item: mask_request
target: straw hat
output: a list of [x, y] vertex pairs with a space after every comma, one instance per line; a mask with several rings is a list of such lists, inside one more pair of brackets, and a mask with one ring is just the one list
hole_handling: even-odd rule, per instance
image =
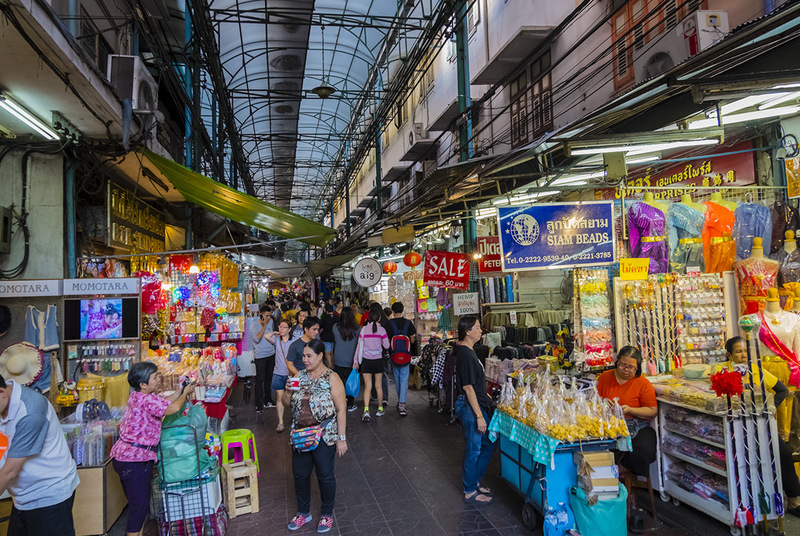
[[31, 385], [39, 379], [43, 370], [43, 354], [38, 348], [28, 343], [18, 343], [6, 348], [0, 356], [0, 374], [6, 380], [12, 380], [17, 383], [23, 385]]

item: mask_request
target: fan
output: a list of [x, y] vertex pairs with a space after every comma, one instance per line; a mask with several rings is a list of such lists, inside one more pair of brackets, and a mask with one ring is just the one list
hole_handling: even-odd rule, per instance
[[568, 304], [572, 302], [574, 293], [574, 288], [573, 271], [569, 270], [565, 275], [560, 285], [560, 291], [562, 298], [564, 304]]

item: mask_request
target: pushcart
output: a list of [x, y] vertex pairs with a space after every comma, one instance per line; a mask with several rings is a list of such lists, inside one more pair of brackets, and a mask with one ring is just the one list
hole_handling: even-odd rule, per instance
[[554, 506], [560, 503], [569, 504], [570, 489], [577, 484], [577, 468], [573, 460], [573, 453], [577, 451], [587, 452], [607, 450], [616, 448], [616, 440], [594, 440], [578, 443], [560, 443], [553, 454], [552, 463], [548, 465], [536, 461], [527, 449], [505, 435], [499, 434], [500, 466], [500, 477], [523, 497], [522, 518], [525, 527], [534, 532], [542, 530], [543, 516], [549, 506]]

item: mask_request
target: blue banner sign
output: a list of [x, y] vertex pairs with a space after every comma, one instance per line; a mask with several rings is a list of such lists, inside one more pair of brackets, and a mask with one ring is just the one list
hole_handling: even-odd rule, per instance
[[503, 267], [503, 271], [512, 271], [606, 265], [615, 262], [613, 202], [579, 202], [575, 203], [560, 203], [538, 204], [531, 206], [518, 206], [498, 207], [497, 212]]

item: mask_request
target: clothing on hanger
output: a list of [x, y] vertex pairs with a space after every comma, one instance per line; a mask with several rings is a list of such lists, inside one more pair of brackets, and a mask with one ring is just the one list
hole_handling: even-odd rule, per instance
[[670, 216], [672, 223], [669, 231], [670, 265], [670, 271], [684, 274], [687, 266], [700, 266], [701, 271], [704, 270], [704, 263], [702, 239], [702, 231], [705, 217], [703, 213], [687, 205], [680, 203], [676, 203], [670, 206]]
[[772, 233], [770, 251], [770, 256], [774, 255], [782, 248], [785, 237], [785, 232], [791, 230], [796, 233], [800, 227], [800, 217], [795, 209], [782, 200], [778, 200], [770, 207], [770, 211], [772, 226]]
[[644, 202], [635, 202], [630, 207], [628, 213], [630, 244], [632, 256], [639, 258], [650, 258], [649, 273], [666, 273], [668, 269], [668, 252], [666, 230], [667, 219], [664, 212]]
[[753, 237], [761, 237], [765, 255], [769, 255], [770, 251], [769, 245], [772, 238], [772, 221], [769, 207], [760, 204], [749, 202], [739, 204], [734, 213], [734, 221], [732, 237], [736, 245], [736, 254], [738, 259], [746, 259], [750, 257]]

